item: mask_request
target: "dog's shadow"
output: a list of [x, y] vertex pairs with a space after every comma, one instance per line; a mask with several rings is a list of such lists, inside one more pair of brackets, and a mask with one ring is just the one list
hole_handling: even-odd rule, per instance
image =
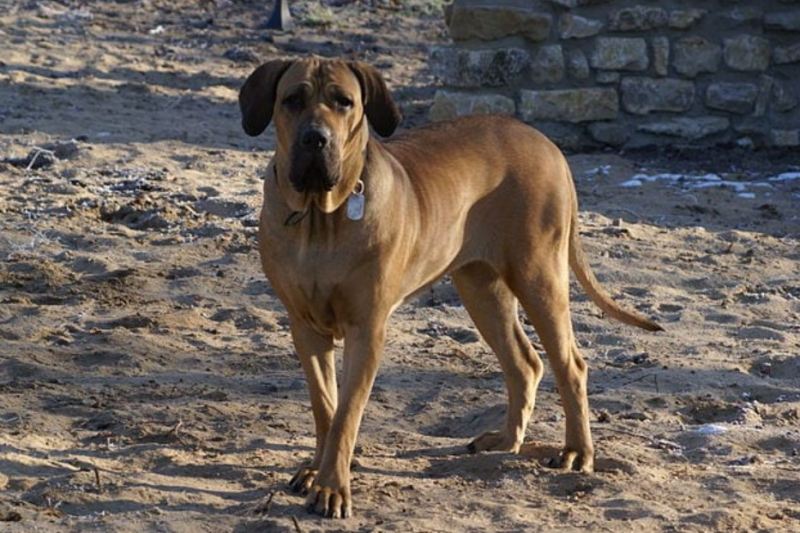
[[444, 478], [455, 477], [486, 482], [499, 481], [507, 476], [522, 473], [553, 478], [553, 492], [569, 492], [569, 487], [575, 486], [591, 485], [606, 475], [613, 474], [636, 475], [636, 467], [626, 461], [609, 457], [598, 457], [595, 461], [595, 473], [589, 475], [565, 471], [554, 466], [561, 453], [561, 447], [534, 441], [524, 442], [518, 454], [507, 452], [484, 452], [475, 454], [468, 451], [466, 444], [460, 445], [411, 449], [397, 454], [396, 458], [412, 460], [426, 459], [429, 464], [423, 471], [402, 471], [360, 466], [356, 470], [365, 473], [415, 478]]

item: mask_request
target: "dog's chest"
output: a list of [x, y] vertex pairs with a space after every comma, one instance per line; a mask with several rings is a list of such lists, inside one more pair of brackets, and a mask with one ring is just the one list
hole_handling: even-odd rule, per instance
[[299, 317], [320, 333], [331, 334], [337, 337], [342, 336], [336, 314], [333, 295], [334, 291], [331, 287], [317, 283], [296, 285], [295, 295], [298, 301], [297, 306]]
[[281, 299], [294, 315], [308, 324], [321, 333], [341, 336], [338, 313], [343, 300], [341, 285], [343, 273], [333, 260], [323, 253], [308, 251], [299, 254], [298, 250], [272, 248], [269, 253], [262, 253], [265, 272], [270, 281], [277, 289]]

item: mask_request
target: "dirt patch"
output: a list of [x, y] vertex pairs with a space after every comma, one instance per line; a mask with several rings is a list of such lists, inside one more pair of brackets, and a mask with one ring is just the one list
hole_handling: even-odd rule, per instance
[[[289, 494], [285, 483], [314, 449], [313, 424], [301, 369], [294, 355], [286, 313], [260, 271], [255, 236], [264, 170], [275, 144], [272, 130], [253, 140], [241, 131], [236, 99], [240, 83], [262, 59], [313, 53], [364, 59], [381, 68], [405, 113], [404, 128], [423, 123], [436, 85], [428, 67], [429, 46], [446, 38], [439, 1], [291, 2], [298, 28], [292, 33], [270, 33], [257, 27], [267, 15], [263, 1], [16, 2], [0, 14], [0, 370], [0, 519], [3, 531], [296, 531], [359, 531], [752, 530], [797, 530], [798, 460], [800, 307], [799, 180], [770, 180], [799, 168], [786, 154], [717, 153], [579, 154], [569, 157], [582, 205], [581, 232], [594, 270], [619, 303], [660, 319], [667, 332], [646, 334], [606, 320], [576, 286], [572, 307], [577, 340], [590, 367], [589, 392], [598, 471], [590, 476], [560, 473], [547, 466], [563, 443], [564, 421], [558, 391], [549, 371], [541, 384], [526, 446], [521, 454], [465, 454], [468, 440], [503, 423], [506, 392], [500, 366], [471, 323], [448, 279], [396, 311], [390, 324], [386, 353], [360, 433], [352, 478], [356, 517], [343, 522], [328, 522], [305, 514], [302, 498]], [[697, 186], [708, 173], [717, 173], [725, 187]], [[756, 198], [738, 197], [736, 187], [747, 186]], [[523, 327], [541, 353], [532, 326]], [[640, 187], [621, 186], [639, 174]]]

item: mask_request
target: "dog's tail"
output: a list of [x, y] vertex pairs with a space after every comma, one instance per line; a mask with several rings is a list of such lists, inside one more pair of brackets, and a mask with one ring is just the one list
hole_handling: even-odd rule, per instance
[[590, 268], [582, 247], [578, 230], [577, 214], [575, 214], [570, 228], [569, 263], [579, 282], [595, 304], [608, 315], [624, 323], [650, 331], [664, 331], [660, 325], [634, 312], [626, 310], [619, 306], [601, 286]]
[[602, 287], [590, 268], [581, 243], [579, 232], [577, 212], [577, 205], [574, 206], [569, 239], [569, 263], [579, 282], [595, 304], [608, 315], [624, 323], [650, 331], [663, 331], [663, 327], [637, 313], [624, 309], [616, 303]]

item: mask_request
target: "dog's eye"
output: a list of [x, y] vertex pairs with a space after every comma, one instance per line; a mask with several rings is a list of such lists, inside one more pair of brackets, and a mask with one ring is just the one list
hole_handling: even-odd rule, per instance
[[349, 98], [343, 95], [337, 95], [334, 97], [334, 101], [337, 106], [344, 109], [350, 109], [353, 105], [353, 101]]
[[304, 99], [302, 94], [300, 92], [291, 94], [284, 98], [283, 104], [291, 109], [298, 109], [302, 107]]

